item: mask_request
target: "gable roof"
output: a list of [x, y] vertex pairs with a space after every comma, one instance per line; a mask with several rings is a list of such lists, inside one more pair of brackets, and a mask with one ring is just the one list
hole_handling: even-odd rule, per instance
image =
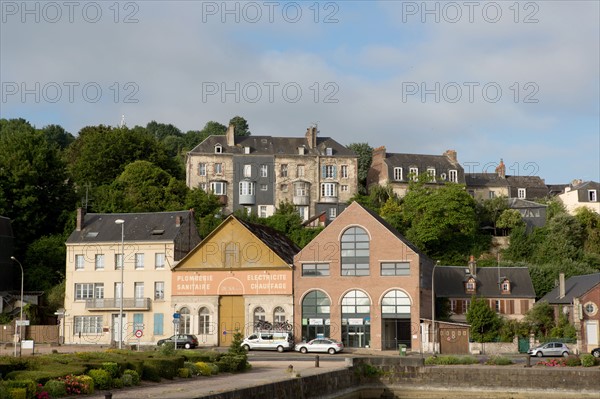
[[549, 207], [545, 204], [542, 204], [532, 201], [516, 198], [507, 198], [507, 201], [509, 208], [514, 209], [540, 208], [545, 208]]
[[[121, 231], [121, 226], [114, 222], [118, 219], [124, 220], [124, 241], [174, 241], [183, 227], [196, 229], [194, 223], [190, 223], [190, 219], [193, 219], [192, 211], [176, 211], [174, 212], [136, 213], [117, 213], [113, 214], [103, 213], [96, 213], [84, 214], [83, 223], [82, 229], [73, 231], [67, 240], [67, 244], [86, 243], [120, 242], [122, 238]], [[181, 217], [181, 223], [177, 226], [177, 217]]]
[[404, 166], [413, 165], [425, 171], [425, 168], [430, 167], [435, 167], [436, 169], [453, 168], [463, 170], [462, 166], [457, 162], [451, 161], [448, 156], [444, 155], [413, 154], [404, 153], [386, 153], [385, 162], [391, 166]]
[[600, 183], [599, 183], [592, 181], [587, 181], [583, 182], [579, 183], [581, 184], [573, 185], [572, 190], [591, 189], [596, 189], [596, 190], [600, 189]]
[[600, 273], [599, 273], [576, 276], [570, 278], [565, 281], [565, 296], [562, 298], [559, 297], [560, 291], [560, 287], [556, 287], [539, 300], [541, 301], [545, 301], [551, 304], [571, 304], [574, 298], [578, 298], [600, 283]]
[[252, 223], [239, 219], [232, 215], [230, 217], [235, 219], [265, 244], [288, 264], [293, 264], [293, 258], [300, 250], [300, 248], [288, 238], [288, 237], [276, 230], [267, 226]]
[[[356, 153], [329, 137], [317, 137], [317, 144], [315, 148], [309, 149], [306, 137], [284, 137], [262, 136], [235, 136], [235, 146], [227, 146], [227, 139], [225, 135], [211, 135], [189, 152], [190, 155], [213, 154], [215, 145], [220, 144], [223, 148], [223, 154], [250, 155], [298, 155], [298, 147], [305, 147], [305, 155], [325, 155], [325, 148], [331, 148], [333, 156], [347, 156], [356, 157]], [[244, 147], [250, 147], [250, 154], [244, 154]]]
[[[475, 295], [483, 297], [531, 298], [535, 298], [535, 291], [527, 267], [484, 267], [477, 269], [475, 277], [477, 282]], [[435, 268], [435, 295], [440, 297], [455, 298], [470, 298], [472, 294], [466, 293], [464, 283], [472, 275], [467, 272], [469, 269], [465, 266], [440, 266]], [[505, 277], [510, 281], [511, 289], [510, 294], [502, 294], [499, 285]]]
[[465, 178], [467, 186], [500, 187], [509, 187], [532, 188], [539, 188], [548, 191], [548, 188], [543, 180], [538, 176], [517, 176], [507, 175], [503, 178], [496, 173], [466, 173]]

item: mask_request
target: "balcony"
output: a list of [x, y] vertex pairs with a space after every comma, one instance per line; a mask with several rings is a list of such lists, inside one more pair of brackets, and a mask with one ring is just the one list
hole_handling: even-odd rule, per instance
[[308, 195], [294, 195], [293, 198], [293, 204], [297, 206], [306, 206], [310, 205], [310, 196]]
[[322, 203], [337, 203], [338, 201], [338, 197], [336, 196], [321, 196], [320, 201]]
[[242, 205], [254, 205], [256, 202], [255, 195], [251, 194], [246, 194], [244, 195], [240, 194], [239, 197], [239, 204]]
[[[103, 298], [101, 299], [87, 299], [85, 307], [87, 310], [92, 311], [120, 310], [120, 298]], [[151, 298], [123, 298], [123, 310], [151, 310]]]

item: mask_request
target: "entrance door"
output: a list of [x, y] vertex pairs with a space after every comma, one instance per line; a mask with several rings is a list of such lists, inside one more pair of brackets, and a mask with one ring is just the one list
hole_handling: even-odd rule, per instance
[[365, 341], [365, 326], [348, 326], [348, 347], [359, 348], [363, 347], [367, 344]]
[[244, 300], [243, 296], [221, 296], [219, 299], [219, 320], [220, 326], [219, 337], [219, 346], [227, 346], [231, 344], [234, 332], [239, 331], [244, 335], [246, 334], [245, 327], [244, 304]]
[[407, 348], [411, 348], [411, 328], [410, 319], [384, 319], [383, 329], [384, 337], [383, 335], [382, 349], [387, 350], [397, 350], [399, 344], [403, 344], [407, 346]]
[[127, 330], [127, 322], [126, 315], [124, 312], [123, 315], [122, 323], [119, 322], [119, 314], [113, 314], [112, 317], [112, 340], [118, 344], [120, 338], [119, 335], [119, 327], [121, 327], [123, 343], [125, 341]]
[[586, 329], [586, 334], [587, 352], [588, 352], [595, 348], [599, 346], [598, 327], [598, 321], [586, 321], [585, 325]]

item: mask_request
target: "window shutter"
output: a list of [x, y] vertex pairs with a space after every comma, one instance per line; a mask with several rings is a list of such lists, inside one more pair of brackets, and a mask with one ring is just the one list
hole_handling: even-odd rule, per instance
[[324, 164], [322, 167], [322, 177], [323, 179], [326, 178], [326, 167]]
[[134, 334], [137, 329], [141, 329], [143, 326], [143, 314], [141, 313], [135, 313], [133, 319], [133, 333], [134, 331]]
[[337, 166], [334, 165], [332, 168], [333, 168], [333, 178], [336, 179], [337, 179]]
[[154, 316], [154, 326], [153, 331], [154, 335], [163, 335], [163, 323], [164, 315], [161, 313], [155, 313]]

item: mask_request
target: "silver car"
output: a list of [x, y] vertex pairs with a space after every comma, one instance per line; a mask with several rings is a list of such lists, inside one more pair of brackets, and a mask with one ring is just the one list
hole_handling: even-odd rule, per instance
[[559, 342], [549, 342], [529, 350], [528, 353], [531, 356], [535, 356], [539, 357], [546, 356], [552, 356], [556, 357], [561, 356], [565, 357], [569, 356], [570, 352], [569, 348], [563, 343]]
[[334, 354], [343, 350], [343, 343], [335, 340], [327, 338], [318, 338], [312, 340], [308, 342], [304, 342], [298, 343], [295, 347], [295, 351], [298, 351], [302, 353], [315, 352], [321, 352], [325, 353]]

